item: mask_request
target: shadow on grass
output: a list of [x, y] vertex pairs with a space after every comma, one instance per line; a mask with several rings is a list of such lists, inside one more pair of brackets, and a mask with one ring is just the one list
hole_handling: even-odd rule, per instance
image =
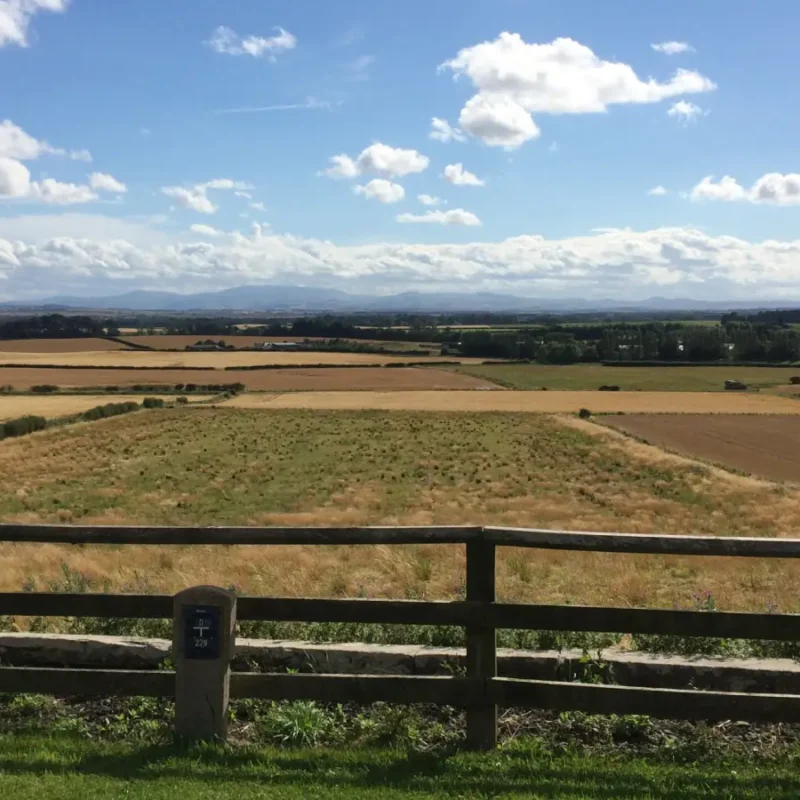
[[545, 798], [567, 797], [620, 798], [678, 798], [739, 797], [795, 800], [800, 794], [800, 774], [793, 776], [788, 768], [765, 767], [739, 775], [728, 766], [712, 765], [677, 766], [652, 762], [606, 758], [537, 756], [530, 752], [502, 752], [480, 755], [462, 753], [414, 754], [371, 749], [295, 751], [289, 750], [233, 751], [210, 747], [150, 746], [131, 750], [126, 747], [98, 747], [88, 742], [59, 738], [34, 740], [32, 749], [18, 741], [10, 753], [0, 745], [0, 775], [30, 776], [79, 775], [138, 782], [181, 781], [223, 785], [234, 790], [237, 784], [266, 784], [273, 788], [306, 786], [341, 792], [370, 789], [489, 796], [523, 793]]

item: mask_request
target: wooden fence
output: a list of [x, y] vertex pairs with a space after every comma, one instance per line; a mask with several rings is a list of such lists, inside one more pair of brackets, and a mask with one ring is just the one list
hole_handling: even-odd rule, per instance
[[[234, 673], [229, 677], [231, 698], [305, 699], [347, 703], [434, 703], [465, 707], [467, 714], [468, 746], [486, 750], [496, 743], [496, 707], [511, 706], [695, 720], [732, 719], [761, 722], [800, 722], [800, 696], [644, 688], [501, 678], [497, 676], [496, 629], [513, 629], [607, 632], [800, 641], [800, 615], [496, 603], [495, 598], [495, 553], [498, 546], [637, 554], [778, 558], [800, 558], [800, 540], [570, 532], [492, 527], [356, 528], [199, 528], [0, 525], [0, 542], [59, 543], [78, 545], [384, 545], [461, 544], [466, 546], [466, 600], [454, 602], [246, 597], [236, 598], [236, 619], [308, 622], [342, 622], [463, 626], [466, 631], [466, 675], [452, 677]], [[0, 693], [23, 692], [71, 696], [135, 695], [175, 697], [175, 672], [0, 667]], [[89, 594], [0, 592], [0, 615], [124, 618], [172, 618], [174, 597], [162, 595]]]

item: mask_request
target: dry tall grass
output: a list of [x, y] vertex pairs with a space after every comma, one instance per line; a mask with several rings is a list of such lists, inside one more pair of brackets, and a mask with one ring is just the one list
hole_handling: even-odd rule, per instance
[[[125, 402], [131, 401], [141, 403], [143, 395], [104, 394], [106, 395], [35, 395], [31, 396], [11, 395], [0, 395], [0, 421], [6, 420], [26, 415], [36, 415], [43, 416], [49, 419], [73, 414], [77, 414], [99, 405], [110, 403]], [[174, 400], [174, 397], [165, 397], [164, 400]]]
[[[0, 517], [3, 521], [170, 524], [324, 525], [490, 523], [551, 528], [743, 535], [793, 535], [800, 527], [800, 491], [735, 476], [666, 453], [591, 424], [527, 414], [438, 414], [174, 409], [81, 425], [0, 445]], [[463, 585], [463, 553], [460, 547], [78, 547], [9, 544], [0, 546], [0, 588], [47, 587], [61, 575], [62, 564], [94, 581], [95, 588], [171, 591], [195, 583], [231, 584], [249, 593], [324, 596], [457, 597]], [[722, 608], [762, 609], [769, 604], [796, 611], [800, 565], [773, 561], [558, 553], [500, 549], [498, 571], [500, 596], [509, 600], [663, 606], [692, 606], [694, 596], [710, 590]]]

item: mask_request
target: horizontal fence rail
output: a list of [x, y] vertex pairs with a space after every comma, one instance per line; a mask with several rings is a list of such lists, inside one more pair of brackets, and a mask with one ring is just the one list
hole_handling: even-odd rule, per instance
[[[494, 603], [488, 604], [475, 601], [411, 601], [246, 597], [237, 598], [237, 618], [241, 621], [269, 621], [459, 626], [476, 625], [484, 628], [650, 634], [767, 640], [800, 641], [800, 615], [739, 612], [714, 612], [682, 610]], [[162, 619], [172, 618], [173, 597], [165, 595], [74, 594], [16, 592], [0, 594], [0, 615]]]
[[[496, 631], [501, 629], [575, 631], [709, 637], [800, 642], [800, 615], [609, 607], [501, 603], [496, 601], [495, 564], [497, 546], [624, 554], [772, 558], [800, 558], [800, 539], [654, 535], [470, 526], [405, 527], [287, 528], [18, 525], [0, 525], [0, 542], [22, 544], [121, 545], [462, 545], [466, 553], [466, 599], [454, 601], [240, 597], [213, 587], [195, 587], [175, 595], [15, 592], [0, 593], [0, 616], [29, 616], [172, 619], [175, 672], [0, 667], [0, 693], [28, 692], [70, 696], [138, 695], [176, 698], [176, 731], [203, 730], [223, 739], [228, 697], [356, 703], [435, 703], [467, 708], [467, 744], [476, 749], [488, 749], [496, 743], [496, 710], [503, 706], [650, 716], [691, 720], [736, 719], [755, 722], [800, 722], [800, 695], [754, 694], [520, 680], [497, 677]], [[455, 677], [230, 673], [236, 620], [457, 626], [465, 630], [467, 675]], [[190, 652], [208, 628], [208, 609], [217, 603], [223, 622], [211, 661]], [[216, 697], [213, 715], [192, 697]], [[217, 598], [187, 605], [186, 597]]]

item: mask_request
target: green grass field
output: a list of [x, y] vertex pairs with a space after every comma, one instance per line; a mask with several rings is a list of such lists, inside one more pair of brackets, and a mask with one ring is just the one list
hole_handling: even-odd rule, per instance
[[193, 748], [183, 751], [167, 745], [104, 744], [77, 737], [6, 736], [0, 737], [0, 792], [11, 800], [30, 798], [41, 800], [95, 800], [117, 798], [132, 800], [248, 800], [252, 798], [279, 798], [283, 800], [416, 800], [427, 798], [560, 798], [567, 800], [593, 798], [643, 800], [705, 800], [709, 798], [748, 798], [754, 800], [795, 800], [800, 794], [800, 776], [794, 763], [704, 761], [683, 765], [611, 756], [552, 755], [532, 743], [519, 742], [496, 753], [484, 755], [437, 752], [418, 754], [380, 750], [306, 750]]
[[563, 366], [531, 364], [489, 365], [456, 367], [458, 371], [501, 384], [510, 388], [527, 390], [545, 388], [552, 390], [596, 390], [603, 384], [619, 385], [622, 391], [676, 391], [691, 392], [724, 391], [724, 380], [729, 379], [739, 380], [754, 388], [766, 389], [775, 386], [788, 385], [790, 377], [800, 373], [800, 368], [715, 366], [711, 367], [617, 367], [589, 363]]

